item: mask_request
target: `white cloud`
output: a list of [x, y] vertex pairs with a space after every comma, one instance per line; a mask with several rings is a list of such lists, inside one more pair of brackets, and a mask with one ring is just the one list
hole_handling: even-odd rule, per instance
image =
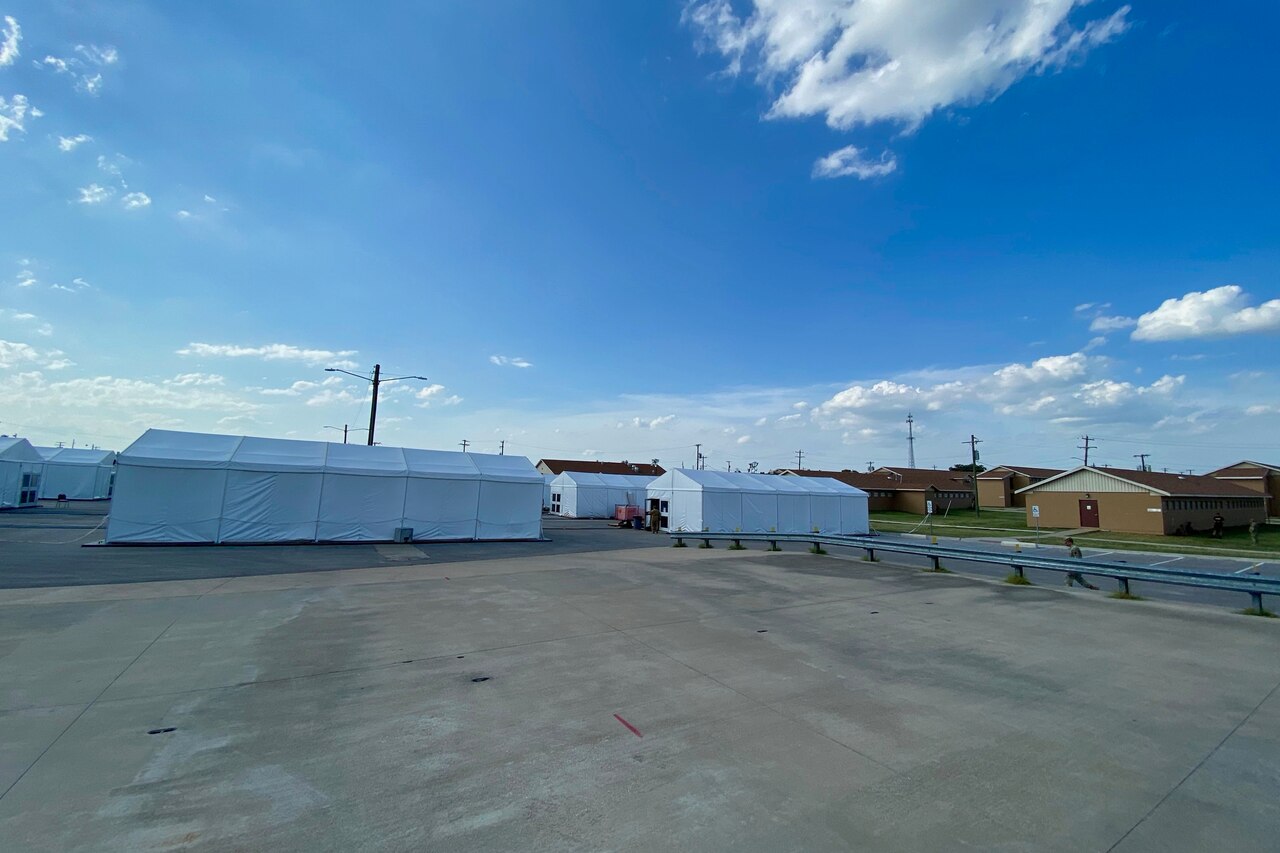
[[105, 201], [115, 193], [114, 188], [108, 187], [104, 187], [96, 183], [92, 183], [86, 187], [79, 188], [80, 196], [78, 200], [79, 203], [89, 205], [99, 204]]
[[151, 200], [149, 196], [142, 192], [131, 192], [122, 197], [121, 203], [125, 210], [136, 210], [150, 206]]
[[1181, 297], [1165, 300], [1158, 308], [1139, 317], [1131, 339], [1142, 341], [1166, 341], [1280, 331], [1280, 299], [1271, 299], [1256, 307], [1249, 306], [1249, 297], [1239, 285], [1226, 285], [1203, 292], [1192, 291]]
[[743, 435], [738, 437], [736, 441], [736, 445], [745, 445], [751, 441], [751, 435]]
[[103, 79], [101, 73], [96, 73], [92, 75], [82, 75], [78, 80], [76, 84], [77, 89], [95, 97], [100, 92], [103, 85]]
[[75, 51], [83, 56], [89, 62], [98, 66], [114, 65], [119, 61], [119, 55], [117, 49], [111, 46], [99, 47], [95, 45], [85, 45], [81, 44], [75, 46]]
[[0, 95], [0, 142], [8, 142], [12, 133], [26, 133], [25, 121], [29, 114], [34, 119], [44, 114], [31, 106], [27, 98], [20, 94], [15, 94], [8, 101]]
[[71, 69], [67, 60], [49, 55], [43, 59], [42, 63], [37, 63], [38, 66], [42, 65], [45, 67], [50, 68], [56, 73], [70, 73]]
[[338, 389], [326, 388], [306, 401], [305, 406], [317, 407], [339, 403], [346, 404], [364, 402], [365, 398], [356, 394], [345, 388]]
[[800, 421], [804, 416], [800, 413], [795, 413], [779, 417], [777, 420], [778, 423], [794, 423]]
[[[109, 376], [85, 377], [49, 383], [39, 371], [7, 376], [0, 384], [0, 403], [27, 405], [29, 400], [39, 400], [42, 407], [66, 409], [96, 409], [114, 412], [131, 412], [147, 419], [147, 426], [153, 425], [151, 410], [206, 410], [219, 413], [256, 411], [259, 407], [218, 388], [195, 384], [186, 385]], [[51, 363], [47, 369], [56, 369]]]
[[501, 355], [493, 355], [489, 357], [490, 363], [500, 366], [513, 366], [519, 368], [527, 368], [533, 365], [522, 357], [509, 357]]
[[440, 404], [446, 406], [456, 406], [463, 402], [463, 398], [457, 395], [450, 395], [450, 396], [440, 401]]
[[633, 417], [632, 422], [633, 426], [653, 430], [672, 423], [676, 420], [676, 415], [669, 414], [651, 419], [645, 419], [638, 417]]
[[1245, 414], [1249, 416], [1256, 416], [1270, 414], [1280, 414], [1280, 407], [1265, 405], [1253, 405], [1245, 408]]
[[1089, 327], [1090, 331], [1099, 332], [1104, 332], [1117, 331], [1137, 325], [1137, 319], [1124, 316], [1111, 316], [1099, 315], [1092, 320]]
[[176, 219], [183, 220], [193, 217], [190, 211], [183, 209], [179, 209], [175, 215]]
[[78, 134], [72, 137], [58, 136], [58, 147], [61, 152], [71, 152], [78, 146], [84, 143], [93, 141], [93, 137], [85, 134]]
[[812, 178], [834, 178], [854, 176], [862, 180], [888, 175], [897, 169], [897, 158], [886, 150], [876, 159], [868, 158], [861, 149], [853, 145], [848, 145], [818, 159], [814, 164], [812, 171]]
[[209, 374], [196, 372], [192, 373], [177, 374], [173, 379], [165, 380], [164, 384], [178, 386], [195, 386], [224, 385], [226, 380], [223, 376], [216, 374]]
[[755, 421], [754, 425], [758, 427], [762, 427], [766, 425], [769, 420], [767, 416], [762, 416]]
[[39, 284], [39, 280], [30, 266], [30, 261], [24, 258], [16, 277], [16, 285], [21, 288], [27, 288], [35, 286]]
[[359, 351], [351, 350], [333, 351], [321, 349], [301, 348], [293, 345], [274, 343], [258, 346], [246, 346], [227, 344], [213, 344], [198, 342], [191, 342], [185, 347], [176, 351], [176, 354], [186, 356], [228, 358], [257, 358], [269, 361], [301, 361], [309, 364], [342, 367], [355, 367], [354, 363], [344, 359], [355, 354]]
[[1073, 25], [1069, 16], [1089, 0], [984, 0], [980, 2], [921, 3], [917, 0], [754, 0], [746, 18], [736, 15], [729, 0], [693, 0], [681, 17], [697, 32], [697, 46], [724, 56], [730, 76], [751, 67], [760, 86], [777, 94], [765, 116], [771, 119], [823, 116], [830, 127], [842, 130], [879, 123], [895, 124], [910, 132], [938, 110], [992, 101], [1025, 75], [1060, 68], [1098, 45], [1114, 39], [1128, 28], [1128, 5], [1105, 17]]
[[21, 29], [15, 18], [6, 15], [3, 19], [4, 25], [0, 30], [0, 67], [12, 65], [20, 55], [19, 43], [22, 39]]
[[11, 368], [26, 362], [33, 362], [39, 359], [39, 354], [36, 349], [25, 343], [0, 340], [0, 368]]
[[442, 405], [451, 405], [444, 399], [435, 399], [445, 390], [445, 386], [434, 383], [421, 388], [414, 392], [413, 396], [418, 402], [415, 404], [419, 407], [426, 408], [431, 406], [433, 402], [438, 402]]

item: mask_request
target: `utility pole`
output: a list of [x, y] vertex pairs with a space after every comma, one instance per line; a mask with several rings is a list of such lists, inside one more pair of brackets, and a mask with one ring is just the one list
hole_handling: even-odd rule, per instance
[[797, 470], [803, 470], [803, 464], [804, 450], [796, 450], [797, 462]]
[[702, 455], [700, 450], [701, 444], [699, 443], [695, 445], [696, 454], [695, 459], [695, 470], [700, 470], [701, 468]]
[[916, 465], [914, 453], [914, 440], [913, 429], [914, 419], [912, 413], [909, 412], [906, 422], [908, 426], [909, 437], [908, 438], [908, 454], [907, 467], [914, 469]]
[[980, 505], [978, 490], [978, 466], [979, 454], [976, 445], [983, 442], [975, 437], [972, 433], [970, 439], [966, 443], [971, 446], [972, 481], [975, 515], [980, 518]]
[[1090, 443], [1091, 436], [1085, 435], [1081, 437], [1084, 443], [1085, 444], [1078, 446], [1078, 449], [1082, 449], [1084, 453], [1083, 461], [1085, 466], [1089, 466], [1089, 453], [1090, 449], [1097, 449], [1096, 445]]
[[1147, 465], [1146, 460], [1150, 454], [1146, 453], [1139, 453], [1133, 455], [1134, 458], [1138, 458], [1140, 461], [1140, 470], [1145, 472], [1151, 470]]
[[462, 448], [462, 452], [466, 453], [468, 445], [471, 443], [467, 440], [461, 440], [460, 444]]
[[732, 463], [727, 461], [726, 464], [726, 471], [731, 473], [732, 469]]
[[874, 471], [874, 463], [872, 460], [868, 460], [867, 465], [867, 472], [870, 473]]
[[500, 451], [499, 455], [505, 455], [505, 440], [500, 440]]

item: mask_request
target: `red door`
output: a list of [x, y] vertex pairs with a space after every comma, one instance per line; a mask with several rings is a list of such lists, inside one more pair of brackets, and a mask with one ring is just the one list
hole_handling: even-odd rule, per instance
[[1097, 501], [1092, 499], [1079, 500], [1080, 526], [1094, 528], [1099, 527], [1099, 511]]

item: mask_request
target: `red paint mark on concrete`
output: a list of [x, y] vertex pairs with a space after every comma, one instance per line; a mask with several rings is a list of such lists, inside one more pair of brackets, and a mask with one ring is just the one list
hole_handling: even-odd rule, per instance
[[636, 736], [639, 737], [643, 737], [642, 733], [634, 726], [622, 717], [615, 713], [613, 715], [616, 719]]

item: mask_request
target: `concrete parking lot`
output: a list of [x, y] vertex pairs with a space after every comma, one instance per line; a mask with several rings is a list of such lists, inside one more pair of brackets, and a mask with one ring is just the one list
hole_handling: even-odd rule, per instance
[[1268, 849], [1278, 826], [1280, 622], [1200, 607], [1116, 601], [1056, 588], [1017, 588], [987, 580], [802, 554], [638, 547], [150, 583], [0, 590], [0, 837], [6, 850], [448, 849], [453, 850], [1143, 850]]

